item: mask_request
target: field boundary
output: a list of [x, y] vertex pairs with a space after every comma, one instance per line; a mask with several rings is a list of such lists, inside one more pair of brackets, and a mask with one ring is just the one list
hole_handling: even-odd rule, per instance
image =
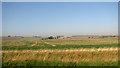
[[36, 50], [6, 50], [2, 51], [3, 53], [8, 52], [80, 52], [78, 51], [83, 52], [92, 52], [97, 51], [95, 52], [102, 51], [118, 51], [118, 48], [97, 48], [99, 49], [91, 48], [82, 48], [80, 49], [58, 49], [52, 50], [48, 49]]

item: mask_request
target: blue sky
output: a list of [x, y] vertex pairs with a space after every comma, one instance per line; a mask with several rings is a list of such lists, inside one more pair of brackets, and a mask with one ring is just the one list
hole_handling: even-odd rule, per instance
[[2, 5], [2, 24], [3, 36], [12, 35], [12, 36], [17, 35], [27, 36], [40, 35], [38, 36], [62, 35], [68, 36], [75, 35], [116, 35], [118, 32], [118, 3], [116, 2], [3, 2]]

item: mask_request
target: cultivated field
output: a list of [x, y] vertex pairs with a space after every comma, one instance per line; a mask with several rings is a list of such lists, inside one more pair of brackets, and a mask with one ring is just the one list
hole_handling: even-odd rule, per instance
[[9, 37], [11, 38], [5, 37], [7, 38], [3, 37], [2, 43], [2, 47], [3, 51], [2, 50], [3, 55], [2, 58], [3, 62], [3, 66], [116, 66], [118, 63], [118, 38], [113, 37], [105, 38], [86, 38], [62, 39], [53, 39], [43, 40], [40, 38], [32, 38], [28, 37], [22, 38]]

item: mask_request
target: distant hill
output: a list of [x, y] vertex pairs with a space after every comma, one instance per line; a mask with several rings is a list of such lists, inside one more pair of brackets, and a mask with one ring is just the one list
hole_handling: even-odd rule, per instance
[[71, 37], [101, 37], [98, 35], [74, 35]]
[[116, 35], [74, 35], [70, 37], [75, 38], [87, 38], [100, 37], [119, 37]]

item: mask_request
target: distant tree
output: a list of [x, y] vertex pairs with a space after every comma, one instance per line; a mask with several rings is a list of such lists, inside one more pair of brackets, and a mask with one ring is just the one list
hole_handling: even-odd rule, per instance
[[59, 37], [60, 36], [57, 36], [57, 40]]
[[60, 36], [57, 36], [57, 40], [59, 37]]
[[117, 37], [115, 35], [112, 37]]
[[9, 34], [8, 37], [11, 37]]
[[55, 37], [52, 36], [48, 37], [48, 39], [55, 39], [53, 38]]

